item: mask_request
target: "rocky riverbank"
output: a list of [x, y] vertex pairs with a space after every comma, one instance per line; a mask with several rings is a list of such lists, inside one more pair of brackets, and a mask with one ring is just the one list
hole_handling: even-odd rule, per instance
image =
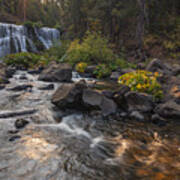
[[[91, 78], [83, 78], [73, 71], [72, 66], [53, 63], [47, 68], [43, 70], [23, 70], [19, 67], [7, 67], [2, 64], [0, 76], [2, 80], [0, 94], [1, 99], [0, 106], [0, 179], [5, 180], [17, 180], [21, 179], [32, 180], [43, 180], [47, 179], [52, 180], [64, 179], [85, 180], [104, 180], [109, 179], [113, 180], [126, 179], [180, 179], [179, 171], [180, 131], [179, 125], [180, 109], [179, 99], [180, 85], [179, 77], [180, 71], [180, 67], [176, 65], [172, 67], [164, 64], [159, 60], [154, 60], [145, 68], [150, 71], [162, 73], [159, 81], [162, 85], [164, 93], [164, 97], [159, 101], [154, 101], [153, 97], [144, 93], [132, 92], [128, 87], [118, 84], [110, 79], [104, 82]], [[124, 73], [119, 71], [114, 73]]]

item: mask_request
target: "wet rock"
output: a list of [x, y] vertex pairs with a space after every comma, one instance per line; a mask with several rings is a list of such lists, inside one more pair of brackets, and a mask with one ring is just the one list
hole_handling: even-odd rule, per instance
[[122, 85], [116, 93], [115, 91], [113, 98], [116, 103], [118, 106], [120, 108], [126, 111], [128, 110], [128, 108], [127, 103], [125, 98], [125, 94], [130, 91], [130, 88], [128, 86]]
[[54, 90], [54, 84], [50, 84], [43, 87], [40, 87], [39, 90]]
[[10, 138], [9, 139], [10, 142], [12, 142], [16, 140], [21, 138], [21, 136], [19, 135], [15, 135]]
[[6, 77], [8, 78], [12, 78], [16, 71], [16, 68], [15, 67], [11, 67], [9, 66], [5, 71]]
[[121, 72], [117, 71], [114, 72], [113, 71], [110, 77], [111, 80], [118, 81], [118, 78], [123, 74]]
[[153, 109], [154, 105], [153, 101], [153, 97], [150, 95], [144, 93], [140, 93], [131, 91], [125, 94], [126, 103], [127, 101], [129, 111], [133, 111], [136, 110], [142, 112], [151, 112]]
[[103, 96], [101, 107], [102, 112], [103, 116], [108, 116], [112, 114], [116, 113], [117, 109], [117, 106], [114, 101], [108, 98], [104, 97]]
[[0, 85], [0, 90], [4, 89], [5, 87], [5, 85]]
[[175, 102], [176, 101], [171, 100], [163, 104], [160, 104], [157, 108], [156, 106], [155, 112], [161, 116], [162, 117], [169, 120], [179, 120], [180, 118], [180, 105]]
[[102, 91], [102, 94], [106, 97], [111, 99], [112, 97], [113, 99], [114, 93], [114, 92], [110, 90], [106, 90]]
[[61, 109], [72, 108], [79, 109], [77, 108], [82, 108], [81, 102], [83, 90], [84, 89], [86, 88], [86, 84], [83, 82], [81, 81], [77, 83], [70, 83], [72, 84], [66, 83], [61, 85], [56, 91], [53, 95], [52, 100], [51, 100], [53, 104], [54, 104]]
[[12, 129], [14, 130], [9, 130], [8, 133], [11, 134], [16, 134], [20, 131], [16, 129]]
[[166, 125], [166, 123], [165, 119], [160, 116], [157, 114], [153, 114], [151, 118], [152, 123], [158, 125], [158, 126], [162, 126]]
[[158, 59], [155, 59], [151, 61], [148, 65], [146, 69], [147, 70], [152, 72], [156, 72], [168, 74], [171, 74], [171, 68], [162, 61]]
[[90, 74], [93, 76], [94, 76], [94, 72], [96, 69], [96, 65], [89, 65], [91, 66], [87, 66], [86, 70], [85, 68], [85, 73]]
[[134, 69], [130, 68], [124, 68], [126, 69], [122, 69], [122, 74], [130, 73], [131, 72], [136, 71]]
[[103, 115], [106, 116], [107, 116], [116, 112], [117, 108], [117, 106], [114, 101], [95, 91], [90, 89], [85, 89], [83, 93], [83, 95], [82, 99], [83, 103], [87, 109], [92, 110], [101, 110]]
[[17, 119], [15, 122], [15, 127], [18, 129], [24, 128], [28, 123], [29, 125], [29, 121], [28, 121], [24, 119]]
[[22, 75], [18, 78], [21, 80], [27, 80], [28, 79], [26, 75]]
[[9, 84], [11, 82], [5, 77], [0, 77], [0, 84]]
[[12, 91], [22, 91], [30, 89], [32, 89], [33, 86], [28, 84], [26, 85], [19, 85], [15, 87], [7, 89], [7, 90]]
[[133, 119], [140, 121], [144, 121], [145, 119], [144, 115], [142, 114], [138, 111], [133, 111], [132, 113], [131, 111], [130, 118]]
[[36, 113], [38, 111], [35, 109], [31, 109], [29, 110], [15, 111], [8, 111], [0, 112], [0, 116], [1, 120], [3, 118], [9, 118], [19, 116], [28, 115]]
[[36, 69], [38, 70], [29, 70], [28, 73], [34, 75], [39, 74], [43, 71], [40, 69]]
[[43, 81], [52, 82], [71, 82], [72, 76], [72, 66], [71, 66], [68, 64], [60, 64], [54, 63], [50, 65], [47, 69], [43, 70], [39, 77], [39, 80]]

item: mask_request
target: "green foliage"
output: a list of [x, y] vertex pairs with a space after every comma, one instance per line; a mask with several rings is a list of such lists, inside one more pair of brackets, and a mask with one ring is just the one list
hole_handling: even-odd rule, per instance
[[87, 68], [87, 63], [81, 62], [77, 64], [75, 68], [77, 72], [84, 73], [86, 68]]
[[52, 57], [52, 60], [54, 57], [54, 60], [62, 62], [64, 61], [66, 52], [69, 46], [70, 42], [66, 40], [67, 41], [61, 41], [61, 42], [60, 46], [59, 44], [56, 44], [48, 50], [46, 50], [44, 54], [47, 56]]
[[104, 78], [109, 76], [111, 73], [112, 72], [110, 68], [105, 64], [99, 64], [98, 66], [97, 64], [96, 70], [94, 72], [95, 76], [100, 79], [100, 78]]
[[73, 41], [70, 45], [68, 50], [67, 51], [67, 61], [73, 64], [80, 62], [94, 63], [94, 64], [111, 62], [111, 61], [115, 60], [115, 56], [112, 50], [112, 49], [109, 48], [108, 44], [108, 40], [104, 38], [98, 33], [93, 33], [87, 32], [85, 37], [82, 40], [82, 42], [79, 42], [81, 41], [77, 39]]
[[158, 83], [157, 78], [159, 75], [156, 71], [154, 74], [150, 72], [142, 70], [138, 70], [133, 72], [127, 73], [119, 77], [118, 83], [126, 85], [131, 88], [132, 91], [135, 91], [147, 93], [152, 95], [156, 98], [162, 98], [163, 94], [161, 87], [162, 86]]
[[122, 69], [127, 68], [136, 68], [136, 65], [132, 63], [126, 62], [128, 61], [122, 58], [117, 58], [115, 61], [115, 65], [120, 68]]
[[44, 56], [32, 53], [23, 52], [21, 53], [13, 54], [9, 55], [4, 58], [4, 62], [8, 65], [19, 65], [23, 66], [27, 68], [31, 68], [38, 65], [47, 65], [49, 61], [49, 60], [44, 57]]
[[28, 28], [33, 28], [35, 27], [39, 28], [43, 27], [43, 24], [41, 22], [37, 22], [27, 21], [22, 24]]

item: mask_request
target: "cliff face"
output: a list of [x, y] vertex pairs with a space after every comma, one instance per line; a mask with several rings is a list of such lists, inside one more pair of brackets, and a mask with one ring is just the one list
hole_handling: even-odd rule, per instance
[[0, 57], [2, 57], [8, 54], [20, 52], [28, 52], [26, 51], [33, 52], [37, 52], [37, 51], [50, 48], [52, 45], [60, 39], [60, 33], [57, 29], [44, 27], [42, 28], [36, 28], [23, 26], [11, 24], [4, 23], [0, 23]]

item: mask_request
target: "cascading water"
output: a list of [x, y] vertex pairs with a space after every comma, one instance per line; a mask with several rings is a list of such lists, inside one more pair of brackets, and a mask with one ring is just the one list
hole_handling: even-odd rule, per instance
[[43, 44], [46, 49], [49, 49], [53, 44], [53, 43], [59, 39], [60, 39], [60, 34], [58, 30], [56, 29], [49, 28], [43, 27], [45, 28], [41, 28], [39, 29], [35, 28], [35, 31], [38, 38]]
[[45, 49], [47, 49], [51, 47], [56, 40], [57, 42], [60, 38], [60, 34], [58, 30], [51, 28], [35, 28], [33, 29], [35, 33], [34, 34], [29, 32], [27, 27], [18, 25], [10, 24], [0, 23], [0, 57], [13, 53], [24, 52], [30, 51], [33, 52], [37, 52], [38, 50], [39, 49], [35, 46], [35, 42], [33, 41], [40, 41]]

